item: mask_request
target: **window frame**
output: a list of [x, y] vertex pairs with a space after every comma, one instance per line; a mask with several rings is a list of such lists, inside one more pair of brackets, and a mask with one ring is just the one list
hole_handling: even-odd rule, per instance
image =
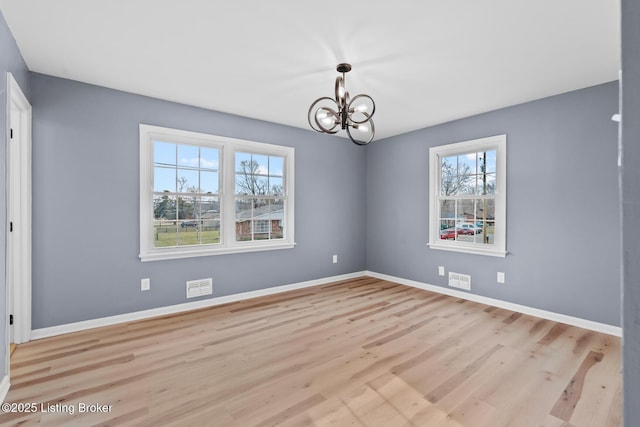
[[[443, 145], [429, 148], [429, 238], [428, 246], [432, 249], [501, 257], [506, 257], [506, 176], [506, 147], [507, 135], [503, 134], [482, 138]], [[496, 150], [496, 195], [490, 199], [495, 200], [495, 217], [494, 240], [492, 244], [459, 241], [441, 240], [440, 235], [439, 209], [441, 198], [440, 193], [441, 189], [442, 159], [451, 156], [483, 151]], [[478, 198], [478, 194], [470, 194], [459, 197], [466, 199]]]
[[[294, 248], [295, 244], [294, 237], [294, 161], [295, 149], [290, 147], [163, 127], [139, 124], [140, 142], [140, 250], [139, 257], [142, 262], [235, 253]], [[153, 186], [154, 168], [153, 144], [154, 140], [220, 149], [219, 182], [220, 224], [220, 243], [186, 246], [155, 247], [153, 240], [153, 200], [154, 190]], [[283, 239], [252, 241], [236, 241], [235, 194], [235, 151], [248, 152], [283, 157], [284, 178], [283, 193], [285, 212], [284, 222], [285, 226]]]

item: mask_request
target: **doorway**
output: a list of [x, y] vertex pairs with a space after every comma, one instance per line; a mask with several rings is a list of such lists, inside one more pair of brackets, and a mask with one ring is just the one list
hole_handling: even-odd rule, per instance
[[6, 350], [7, 373], [9, 371], [10, 344], [20, 344], [30, 340], [31, 326], [31, 171], [31, 121], [32, 111], [31, 106], [12, 74], [7, 72], [7, 143], [6, 154], [7, 182], [6, 186], [7, 214], [6, 234], [7, 238], [6, 253], [6, 295], [7, 311]]

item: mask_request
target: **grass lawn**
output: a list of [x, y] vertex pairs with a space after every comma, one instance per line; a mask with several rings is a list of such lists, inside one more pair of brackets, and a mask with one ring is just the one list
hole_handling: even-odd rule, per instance
[[178, 246], [219, 243], [220, 241], [220, 234], [219, 230], [208, 230], [200, 231], [195, 228], [187, 228], [187, 229], [168, 227], [154, 227], [154, 246], [159, 247]]

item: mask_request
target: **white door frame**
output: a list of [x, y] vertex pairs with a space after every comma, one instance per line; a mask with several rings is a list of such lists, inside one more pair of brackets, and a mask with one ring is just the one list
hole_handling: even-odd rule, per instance
[[[6, 234], [7, 238], [6, 253], [6, 274], [7, 314], [14, 314], [13, 335], [10, 330], [8, 318], [6, 322], [7, 373], [9, 371], [9, 339], [12, 334], [14, 344], [29, 342], [31, 333], [32, 287], [31, 258], [32, 246], [31, 242], [32, 230], [32, 180], [31, 176], [32, 140], [31, 130], [32, 122], [32, 108], [13, 75], [7, 72], [7, 139], [6, 155], [7, 180], [6, 189], [7, 215]], [[12, 158], [17, 160], [18, 164], [11, 164]]]

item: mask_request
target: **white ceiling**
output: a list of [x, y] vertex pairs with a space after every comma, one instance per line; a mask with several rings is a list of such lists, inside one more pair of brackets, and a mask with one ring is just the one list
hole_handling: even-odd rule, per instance
[[378, 139], [443, 122], [617, 79], [620, 66], [620, 16], [619, 0], [481, 0], [436, 1], [328, 0], [310, 2], [298, 0], [246, 0], [226, 1], [200, 0], [0, 0], [0, 7], [28, 66], [32, 71], [225, 112], [308, 129], [307, 112], [312, 101], [321, 96], [333, 96], [336, 64], [349, 61], [354, 68], [347, 76], [347, 89], [351, 94], [368, 93], [376, 102], [375, 121]]

